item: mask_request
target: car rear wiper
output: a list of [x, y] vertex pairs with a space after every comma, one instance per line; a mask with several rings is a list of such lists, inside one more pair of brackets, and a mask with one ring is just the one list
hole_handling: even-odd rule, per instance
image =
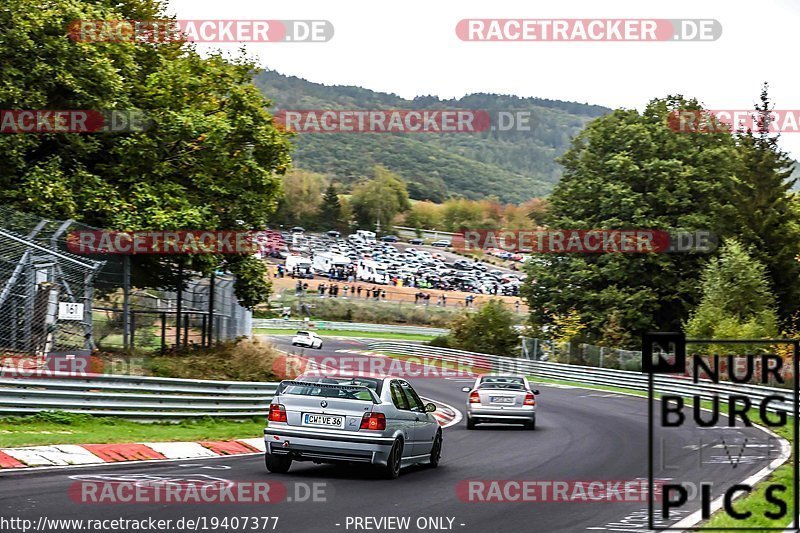
[[366, 386], [360, 385], [349, 385], [326, 383], [306, 381], [286, 380], [281, 382], [277, 392], [277, 394], [281, 394], [290, 386], [322, 388], [326, 388], [349, 391], [356, 389], [360, 391], [367, 391], [372, 399], [373, 403], [380, 403], [380, 400], [374, 390]]

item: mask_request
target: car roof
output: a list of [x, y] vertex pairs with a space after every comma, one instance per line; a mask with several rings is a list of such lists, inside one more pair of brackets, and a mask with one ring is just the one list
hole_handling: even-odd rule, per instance
[[527, 379], [525, 375], [519, 374], [512, 374], [490, 373], [485, 374], [481, 374], [478, 379], [491, 378], [498, 378], [519, 379]]

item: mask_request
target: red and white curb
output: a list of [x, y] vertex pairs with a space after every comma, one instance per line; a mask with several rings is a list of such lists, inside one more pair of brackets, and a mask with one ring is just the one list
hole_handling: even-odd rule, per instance
[[[222, 441], [176, 442], [131, 443], [115, 444], [91, 444], [77, 445], [69, 444], [12, 448], [0, 448], [0, 472], [29, 468], [41, 469], [63, 467], [88, 466], [109, 463], [122, 463], [164, 461], [188, 459], [204, 459], [238, 455], [260, 454], [266, 450], [263, 437]], [[461, 413], [450, 406], [434, 400], [423, 398], [436, 404], [438, 409], [433, 413], [441, 427], [446, 428], [458, 424], [462, 418]]]
[[16, 448], [0, 448], [0, 471], [25, 468], [39, 468], [94, 465], [108, 463], [210, 458], [259, 453], [263, 453], [265, 449], [262, 437], [222, 441], [139, 443], [33, 446]]
[[463, 416], [461, 412], [455, 408], [449, 405], [436, 400], [423, 397], [421, 397], [422, 400], [433, 403], [437, 406], [437, 410], [432, 413], [442, 428], [447, 428], [458, 424], [463, 418]]
[[[73, 466], [86, 466], [99, 464], [144, 461], [163, 461], [187, 459], [199, 459], [248, 454], [263, 453], [266, 448], [262, 437], [224, 441], [172, 442], [113, 444], [59, 445], [12, 448], [0, 448], [0, 471], [25, 468], [47, 468]], [[433, 414], [442, 428], [447, 428], [459, 423], [463, 417], [461, 412], [448, 404], [428, 398], [421, 399], [434, 403], [438, 408]], [[357, 351], [362, 355], [386, 357], [375, 352]], [[318, 366], [315, 361], [309, 360], [310, 365]]]
[[[259, 454], [265, 452], [265, 445], [262, 437], [222, 441], [133, 443], [115, 444], [95, 444], [75, 445], [69, 444], [12, 448], [0, 448], [0, 472], [28, 468], [42, 469], [47, 468], [95, 465], [109, 463], [121, 463], [163, 461], [187, 459], [203, 459], [239, 455]], [[423, 398], [436, 404], [438, 409], [433, 413], [441, 427], [446, 428], [461, 422], [462, 416], [458, 410], [440, 402]]]

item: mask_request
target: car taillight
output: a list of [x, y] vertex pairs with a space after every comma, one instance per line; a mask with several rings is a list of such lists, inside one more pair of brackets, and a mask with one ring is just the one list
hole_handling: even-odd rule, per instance
[[362, 418], [360, 429], [375, 430], [386, 430], [386, 421], [384, 413], [374, 412], [370, 412], [364, 414]]
[[477, 391], [474, 391], [470, 393], [469, 399], [469, 403], [479, 403], [481, 402], [479, 394]]
[[270, 405], [268, 421], [273, 422], [287, 422], [287, 417], [286, 413], [285, 408], [282, 404], [274, 404]]
[[524, 400], [524, 405], [527, 405], [531, 406], [536, 405], [535, 397], [533, 394], [527, 393]]

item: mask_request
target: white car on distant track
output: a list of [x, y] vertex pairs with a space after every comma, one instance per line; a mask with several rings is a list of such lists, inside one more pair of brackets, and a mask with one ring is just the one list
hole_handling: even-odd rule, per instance
[[314, 332], [306, 331], [297, 331], [292, 340], [292, 346], [302, 346], [314, 349], [322, 349], [322, 340], [320, 336]]

